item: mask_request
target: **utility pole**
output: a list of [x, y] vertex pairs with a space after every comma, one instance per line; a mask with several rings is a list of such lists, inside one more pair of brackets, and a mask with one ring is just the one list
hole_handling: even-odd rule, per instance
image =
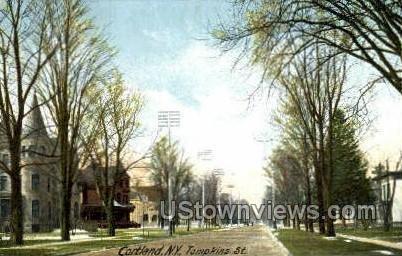
[[[272, 178], [271, 181], [271, 191], [272, 203], [271, 201], [272, 205], [272, 209], [274, 209], [275, 205], [275, 185], [274, 178]], [[272, 224], [274, 229], [278, 229], [277, 228], [275, 216], [275, 214], [273, 214], [272, 217]]]
[[[180, 112], [178, 111], [159, 111], [158, 114], [158, 127], [159, 129], [164, 128], [168, 128], [168, 133], [169, 149], [170, 151], [171, 145], [171, 128], [180, 126]], [[172, 231], [172, 214], [171, 203], [172, 199], [171, 188], [171, 170], [168, 170], [168, 182], [167, 186], [168, 194], [168, 201], [169, 223], [169, 236], [172, 236], [173, 232]], [[168, 158], [169, 160], [170, 162], [170, 158]]]
[[[220, 207], [220, 183], [221, 179], [220, 177], [224, 176], [224, 173], [222, 169], [220, 168], [216, 168], [218, 169], [214, 169], [213, 172], [216, 177], [217, 180], [215, 181], [217, 182], [216, 187], [216, 188], [217, 206]], [[218, 217], [216, 219], [218, 226], [221, 227], [221, 219]], [[216, 215], [218, 216], [220, 215]]]
[[[203, 177], [201, 177], [202, 181], [202, 210], [201, 227], [205, 226], [204, 225], [204, 217], [205, 195], [205, 176], [207, 171], [204, 171]], [[203, 161], [211, 161], [212, 150], [211, 150], [207, 149], [209, 150], [200, 151], [198, 154], [198, 158]]]
[[[232, 191], [234, 187], [234, 185], [230, 184], [227, 186], [230, 190], [230, 194], [229, 199], [230, 208], [231, 210], [233, 206], [232, 204], [233, 194], [232, 196]], [[231, 228], [233, 224], [233, 217], [231, 213], [230, 215], [230, 224]]]

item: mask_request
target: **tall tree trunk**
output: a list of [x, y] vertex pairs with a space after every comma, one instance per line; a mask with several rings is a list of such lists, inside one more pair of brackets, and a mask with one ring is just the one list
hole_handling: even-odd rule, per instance
[[383, 224], [385, 233], [386, 232], [390, 231], [391, 227], [392, 217], [391, 218], [392, 214], [390, 204], [389, 202], [385, 202], [384, 213], [384, 217]]
[[23, 206], [21, 188], [21, 177], [20, 154], [20, 140], [16, 141], [9, 144], [11, 171], [12, 176], [10, 174], [11, 182], [11, 198], [10, 202], [11, 212], [10, 210], [11, 215], [10, 219], [11, 229], [11, 242], [16, 245], [23, 245], [23, 211], [22, 213]]
[[319, 226], [319, 233], [321, 234], [325, 234], [325, 225], [324, 221], [323, 216], [325, 216], [324, 211], [323, 193], [322, 180], [321, 176], [322, 176], [321, 170], [318, 164], [318, 162], [319, 161], [315, 160], [315, 164], [314, 168], [315, 170], [314, 175], [315, 173], [315, 178], [317, 190], [317, 200], [319, 216], [318, 222]]
[[69, 168], [71, 159], [69, 159], [69, 148], [70, 146], [68, 138], [69, 131], [68, 124], [68, 119], [66, 116], [67, 109], [68, 108], [64, 107], [60, 116], [61, 121], [58, 130], [60, 138], [60, 155], [61, 187], [60, 214], [61, 241], [70, 241], [70, 231], [71, 225], [70, 221], [71, 209], [71, 182], [70, 177], [71, 177]]
[[332, 119], [334, 118], [332, 113], [332, 109], [330, 108], [329, 110], [328, 131], [327, 149], [328, 155], [328, 165], [326, 171], [327, 172], [323, 175], [325, 188], [326, 204], [327, 217], [326, 224], [326, 235], [331, 237], [335, 236], [334, 220], [330, 218], [330, 212], [327, 211], [332, 203], [332, 179], [334, 166], [333, 155], [333, 132]]
[[[308, 155], [306, 154], [304, 154], [304, 167], [305, 183], [305, 187], [306, 205], [309, 206], [311, 205], [311, 192], [310, 175], [308, 163]], [[305, 216], [305, 223], [306, 231], [314, 232], [313, 222], [314, 221], [307, 217], [309, 216], [308, 215], [306, 211]], [[307, 143], [304, 144], [307, 145]]]
[[62, 189], [62, 193], [60, 203], [61, 203], [60, 210], [61, 208], [60, 215], [61, 233], [61, 237], [62, 241], [70, 241], [71, 218], [71, 195], [72, 187], [69, 181], [67, 180], [69, 179], [65, 180], [61, 179], [63, 180]]
[[23, 245], [23, 214], [22, 209], [23, 209], [22, 205], [21, 180], [21, 173], [20, 167], [18, 162], [15, 162], [15, 158], [11, 167], [13, 175], [11, 177], [11, 215], [10, 219], [11, 227], [11, 242], [16, 245]]
[[305, 231], [308, 232], [310, 227], [309, 228], [309, 223], [307, 213], [306, 211], [304, 214], [304, 221], [305, 227]]
[[109, 195], [107, 199], [107, 201], [105, 205], [106, 215], [108, 230], [108, 236], [115, 236], [115, 223], [113, 211], [113, 201], [114, 196]]
[[326, 236], [332, 237], [336, 235], [335, 232], [334, 224], [333, 223], [334, 221], [330, 218], [328, 217], [326, 221]]

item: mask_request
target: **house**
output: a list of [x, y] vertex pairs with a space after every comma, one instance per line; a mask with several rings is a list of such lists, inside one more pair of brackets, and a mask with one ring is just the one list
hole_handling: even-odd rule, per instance
[[133, 184], [132, 189], [130, 196], [130, 203], [135, 205], [135, 210], [130, 215], [130, 220], [136, 223], [147, 226], [158, 226], [160, 217], [159, 214], [159, 199], [158, 190], [151, 180], [149, 168], [143, 168], [136, 168], [130, 173], [131, 179]]
[[[88, 167], [80, 172], [78, 179], [78, 185], [81, 191], [80, 219], [81, 218], [83, 222], [90, 222], [95, 223], [99, 227], [104, 227], [106, 224], [106, 214], [97, 186], [95, 172], [102, 172], [103, 167], [99, 167], [94, 171], [93, 167]], [[114, 218], [117, 227], [128, 227], [132, 226], [130, 219], [130, 213], [134, 211], [135, 207], [134, 205], [130, 203], [129, 197], [130, 193], [130, 178], [125, 169], [121, 169], [118, 174], [118, 178], [115, 183], [114, 204]], [[109, 180], [113, 180], [113, 177], [116, 167], [112, 167], [108, 173], [109, 175]]]
[[[43, 117], [35, 93], [31, 103], [31, 110], [27, 116], [23, 125], [23, 136], [21, 150], [21, 164], [24, 166], [21, 171], [23, 206], [24, 232], [44, 232], [52, 230], [59, 227], [59, 211], [60, 207], [59, 202], [59, 178], [60, 173], [57, 158], [52, 156], [56, 155], [55, 150], [57, 144], [55, 139], [50, 137], [47, 131]], [[0, 170], [0, 232], [4, 231], [9, 228], [11, 195], [11, 186], [10, 177], [2, 170]], [[0, 156], [5, 164], [9, 164], [9, 159], [8, 144], [4, 135], [0, 135], [1, 144], [0, 151]], [[73, 203], [79, 200], [76, 188], [73, 188]]]
[[397, 225], [402, 224], [402, 171], [396, 171], [392, 172], [384, 172], [379, 174], [372, 179], [374, 183], [374, 191], [376, 192], [377, 198], [376, 208], [377, 212], [377, 218], [378, 222], [383, 223], [384, 213], [383, 207], [385, 202], [390, 200], [393, 190], [395, 190], [393, 202], [392, 213], [392, 222]]
[[157, 226], [159, 222], [159, 215], [158, 206], [156, 202], [149, 199], [145, 194], [137, 192], [132, 192], [130, 198], [130, 203], [135, 206], [135, 211], [131, 212], [130, 216], [130, 220], [143, 226]]

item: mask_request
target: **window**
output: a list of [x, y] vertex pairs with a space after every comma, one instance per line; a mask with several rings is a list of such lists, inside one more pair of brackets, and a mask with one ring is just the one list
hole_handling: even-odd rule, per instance
[[52, 218], [52, 213], [51, 202], [48, 202], [48, 220], [50, 221]]
[[390, 184], [388, 183], [384, 184], [382, 186], [382, 197], [383, 201], [389, 201], [390, 189]]
[[39, 188], [40, 184], [40, 178], [39, 174], [32, 174], [31, 183], [32, 190], [37, 190]]
[[123, 203], [126, 204], [128, 203], [128, 199], [127, 195], [123, 195]]
[[148, 221], [149, 217], [148, 218], [148, 214], [144, 214], [143, 217], [143, 221]]
[[36, 147], [34, 145], [30, 145], [29, 148], [28, 154], [31, 158], [32, 157], [34, 156], [36, 151]]
[[24, 158], [26, 153], [26, 147], [24, 146], [22, 146], [21, 151], [21, 158]]
[[120, 204], [121, 200], [121, 194], [119, 193], [117, 193], [117, 202], [119, 202]]
[[6, 191], [7, 189], [7, 176], [3, 176], [5, 175], [1, 176], [0, 177], [0, 191]]
[[10, 200], [8, 199], [0, 199], [0, 217], [5, 218], [9, 217], [10, 211]]
[[50, 177], [48, 177], [47, 186], [47, 191], [50, 192], [51, 186], [51, 181]]
[[8, 165], [9, 163], [9, 155], [7, 154], [3, 154], [2, 156], [2, 160], [5, 165]]
[[33, 200], [32, 203], [32, 217], [35, 218], [39, 218], [40, 207], [39, 200]]
[[79, 219], [79, 207], [77, 202], [75, 202], [74, 205], [74, 217], [75, 219]]

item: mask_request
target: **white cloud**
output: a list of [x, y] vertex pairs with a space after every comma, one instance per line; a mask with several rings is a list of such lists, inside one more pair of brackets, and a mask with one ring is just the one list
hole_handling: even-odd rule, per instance
[[260, 202], [260, 198], [264, 189], [265, 184], [261, 166], [266, 152], [262, 143], [255, 140], [267, 126], [266, 107], [253, 108], [252, 111], [247, 111], [247, 104], [243, 95], [236, 92], [250, 86], [258, 80], [247, 77], [248, 73], [232, 72], [233, 59], [229, 56], [218, 57], [218, 51], [197, 42], [184, 50], [180, 55], [166, 63], [161, 63], [162, 69], [167, 66], [170, 71], [180, 72], [180, 76], [188, 79], [191, 83], [191, 93], [198, 104], [192, 104], [178, 100], [177, 95], [181, 92], [173, 93], [166, 89], [161, 91], [149, 89], [145, 91], [147, 102], [147, 108], [144, 114], [147, 130], [157, 130], [157, 110], [180, 110], [182, 115], [181, 127], [172, 129], [172, 137], [178, 139], [193, 162], [199, 164], [195, 167], [200, 173], [204, 167], [197, 159], [197, 152], [210, 148], [213, 152], [213, 160], [208, 164], [210, 168], [222, 168], [226, 174], [224, 184], [233, 183], [240, 192], [240, 196], [254, 202]]

